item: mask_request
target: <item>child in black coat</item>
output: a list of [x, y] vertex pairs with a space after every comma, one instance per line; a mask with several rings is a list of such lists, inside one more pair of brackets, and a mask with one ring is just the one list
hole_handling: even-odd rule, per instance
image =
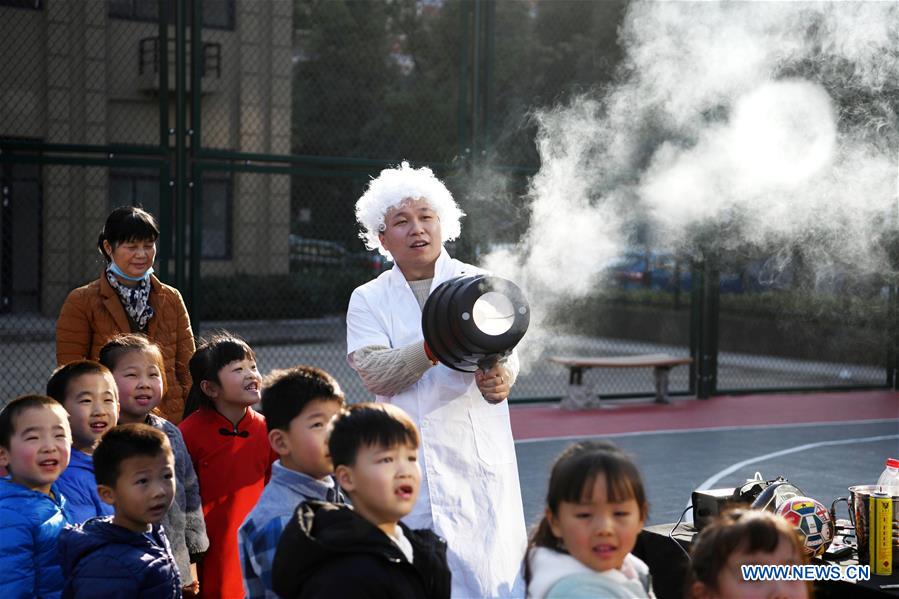
[[446, 542], [429, 530], [411, 530], [399, 521], [411, 511], [418, 496], [421, 474], [417, 460], [419, 437], [414, 424], [405, 412], [388, 404], [355, 404], [338, 416], [329, 440], [329, 448], [337, 482], [353, 503], [353, 508], [321, 502], [306, 502], [300, 505], [284, 529], [273, 564], [273, 587], [278, 595], [286, 598], [351, 597], [365, 599], [441, 599], [450, 597], [450, 574], [446, 558]]

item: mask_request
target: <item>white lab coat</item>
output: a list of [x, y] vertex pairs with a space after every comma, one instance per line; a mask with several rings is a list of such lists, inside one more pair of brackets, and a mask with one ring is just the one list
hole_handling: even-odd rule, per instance
[[[471, 374], [455, 371], [441, 364], [427, 370], [417, 383], [393, 397], [378, 396], [377, 401], [392, 403], [408, 412], [421, 430], [420, 462], [422, 469], [421, 492], [413, 512], [403, 520], [411, 528], [430, 528], [447, 540], [449, 565], [452, 572], [452, 597], [457, 598], [524, 597], [524, 589], [520, 569], [526, 548], [526, 535], [515, 450], [510, 424], [508, 401], [493, 406], [482, 397]], [[348, 355], [365, 346], [376, 345], [398, 348], [422, 341], [421, 308], [399, 268], [395, 267], [355, 290], [350, 300], [347, 316]], [[455, 276], [483, 272], [476, 268], [451, 258], [444, 248], [437, 261], [431, 291], [441, 283]], [[505, 366], [517, 370], [518, 359], [514, 354]]]

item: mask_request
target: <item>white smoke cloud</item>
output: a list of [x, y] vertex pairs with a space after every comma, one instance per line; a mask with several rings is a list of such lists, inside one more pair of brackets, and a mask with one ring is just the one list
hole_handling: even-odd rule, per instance
[[662, 237], [683, 242], [691, 224], [716, 220], [725, 221], [738, 215], [753, 222], [748, 234], [756, 241], [781, 227], [799, 224], [797, 217], [809, 218], [810, 203], [827, 203], [827, 198], [808, 193], [817, 189], [816, 180], [833, 168], [837, 145], [836, 116], [830, 97], [820, 85], [800, 80], [761, 83], [757, 88], [735, 100], [731, 117], [727, 123], [708, 127], [700, 132], [696, 145], [685, 149], [664, 143], [655, 154], [652, 163], [643, 175], [639, 195], [662, 230]]
[[604, 92], [577, 97], [565, 105], [536, 111], [541, 168], [531, 182], [532, 222], [518, 252], [501, 251], [486, 258], [488, 268], [519, 281], [528, 293], [534, 308], [529, 344], [541, 345], [540, 317], [558, 303], [594, 290], [602, 266], [623, 250], [636, 217], [648, 219], [656, 245], [689, 248], [697, 227], [718, 231], [720, 248], [753, 245], [771, 250], [770, 271], [786, 266], [784, 248], [801, 242], [812, 264], [824, 272], [838, 262], [872, 272], [890, 269], [878, 238], [897, 227], [897, 117], [894, 106], [899, 89], [899, 2], [635, 2], [630, 5], [619, 35], [626, 58], [617, 84]]

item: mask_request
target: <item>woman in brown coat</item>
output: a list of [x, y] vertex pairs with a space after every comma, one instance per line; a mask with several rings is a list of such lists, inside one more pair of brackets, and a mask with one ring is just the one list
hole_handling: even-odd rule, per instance
[[159, 345], [163, 354], [168, 391], [157, 409], [164, 418], [176, 424], [181, 420], [185, 400], [191, 385], [188, 364], [196, 348], [186, 308], [178, 290], [164, 284], [152, 275], [159, 229], [154, 217], [142, 209], [127, 206], [115, 209], [109, 216], [98, 240], [98, 248], [108, 267], [98, 279], [71, 292], [62, 307], [56, 326], [56, 356], [59, 365], [81, 359], [97, 359], [101, 348], [110, 339], [120, 333], [142, 333]]

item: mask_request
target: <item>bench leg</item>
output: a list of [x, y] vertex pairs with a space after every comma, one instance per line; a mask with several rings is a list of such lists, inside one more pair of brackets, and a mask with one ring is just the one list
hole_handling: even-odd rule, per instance
[[569, 385], [582, 385], [583, 368], [577, 367], [571, 367], [569, 375]]
[[654, 367], [654, 374], [656, 393], [655, 402], [661, 404], [671, 404], [670, 400], [668, 396], [669, 377], [670, 367]]
[[600, 399], [590, 387], [583, 385], [583, 368], [573, 367], [570, 370], [569, 383], [566, 396], [561, 399], [560, 406], [561, 409], [574, 411], [578, 410], [598, 408], [602, 407]]

